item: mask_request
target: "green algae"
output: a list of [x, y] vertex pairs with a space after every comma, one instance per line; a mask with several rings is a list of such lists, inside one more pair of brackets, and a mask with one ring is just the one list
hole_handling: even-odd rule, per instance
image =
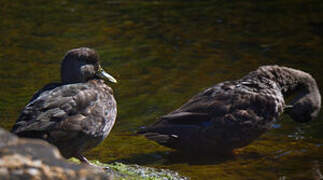
[[[131, 165], [127, 165], [122, 163], [114, 163], [110, 164], [102, 163], [98, 160], [94, 160], [90, 162], [94, 164], [101, 167], [105, 167], [107, 172], [113, 179], [128, 180], [186, 180], [190, 179], [188, 177], [180, 176], [177, 172], [165, 169], [159, 169], [141, 166], [135, 164]], [[68, 160], [75, 163], [80, 163], [80, 161], [74, 158], [72, 158]]]
[[318, 165], [322, 167], [323, 147], [323, 115], [308, 124], [300, 124], [293, 122], [286, 116], [281, 116], [280, 127], [270, 131], [250, 145], [239, 150], [237, 157], [226, 159], [215, 157], [207, 161], [203, 159], [173, 158], [173, 151], [141, 137], [131, 135], [140, 127], [153, 123], [158, 117], [175, 109], [196, 93], [218, 82], [236, 79], [264, 64], [280, 64], [304, 70], [312, 74], [323, 90], [322, 62], [323, 52], [322, 33], [323, 3], [319, 0], [256, 1], [252, 0], [240, 1], [211, 0], [203, 1], [122, 1], [61, 1], [47, 2], [42, 0], [12, 1], [2, 0], [0, 4], [0, 34], [0, 62], [0, 125], [9, 130], [17, 118], [21, 109], [28, 101], [32, 94], [46, 83], [59, 80], [59, 63], [67, 50], [81, 46], [88, 46], [96, 49], [99, 53], [106, 70], [119, 80], [117, 85], [112, 85], [118, 104], [118, 117], [116, 125], [107, 139], [87, 154], [89, 159], [97, 159], [105, 163], [121, 162], [174, 170], [193, 179], [277, 179], [284, 177], [291, 179], [313, 179], [313, 163], [318, 161]]

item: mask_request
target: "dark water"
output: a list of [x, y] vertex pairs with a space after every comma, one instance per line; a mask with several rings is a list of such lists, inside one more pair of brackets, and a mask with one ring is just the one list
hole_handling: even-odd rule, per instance
[[209, 157], [203, 158], [182, 157], [168, 149], [142, 138], [130, 135], [139, 127], [154, 122], [157, 117], [178, 107], [193, 95], [207, 87], [222, 81], [236, 79], [264, 64], [278, 64], [300, 69], [312, 73], [323, 91], [323, 2], [319, 0], [280, 0], [265, 1], [247, 0], [238, 2], [229, 0], [181, 1], [176, 0], [154, 1], [91, 1], [87, 0], [77, 1], [48, 1], [32, 0], [20, 1], [0, 0], [0, 125], [9, 130], [17, 118], [20, 111], [34, 92], [48, 82], [59, 80], [59, 67], [61, 59], [67, 50], [77, 47], [84, 46], [95, 48], [100, 54], [104, 68], [116, 77], [120, 83], [113, 86], [118, 104], [118, 121], [111, 134], [102, 144], [87, 154], [90, 159], [98, 159], [103, 162], [119, 161], [156, 167], [169, 168], [196, 179], [313, 179], [317, 176], [316, 169], [323, 169], [323, 113], [315, 120], [306, 124], [294, 123], [288, 116], [282, 116], [275, 128], [264, 135], [252, 144], [239, 150], [236, 157], [232, 158]]

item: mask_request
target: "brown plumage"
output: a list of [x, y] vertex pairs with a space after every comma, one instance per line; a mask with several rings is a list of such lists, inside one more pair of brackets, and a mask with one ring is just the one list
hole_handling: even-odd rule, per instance
[[[295, 69], [276, 66], [261, 66], [255, 71], [251, 72], [239, 80], [220, 83], [199, 93], [192, 98], [178, 109], [162, 117], [154, 124], [148, 127], [142, 128], [138, 133], [143, 134], [149, 139], [153, 140], [161, 144], [181, 151], [202, 153], [206, 152], [219, 153], [230, 153], [233, 149], [246, 146], [262, 134], [271, 128], [273, 123], [284, 110], [296, 121], [301, 122], [306, 122], [317, 116], [321, 106], [321, 97], [316, 83], [310, 74]], [[290, 104], [286, 106], [284, 98], [296, 93], [297, 94]]]
[[108, 74], [100, 67], [98, 56], [94, 50], [87, 48], [79, 48], [68, 51], [62, 62], [61, 69], [61, 73], [62, 83], [50, 83], [34, 94], [29, 103], [27, 104], [13, 127], [12, 132], [21, 137], [38, 138], [45, 140], [57, 146], [60, 151], [65, 158], [75, 157], [79, 158], [82, 162], [89, 163], [86, 158], [82, 156], [82, 153], [99, 144], [109, 133], [115, 122], [117, 112], [116, 105], [112, 90], [102, 79], [106, 78], [113, 82], [117, 82], [114, 78]]

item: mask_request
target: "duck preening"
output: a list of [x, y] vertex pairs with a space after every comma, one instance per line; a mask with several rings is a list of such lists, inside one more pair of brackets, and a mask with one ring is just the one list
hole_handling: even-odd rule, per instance
[[21, 137], [42, 139], [57, 146], [60, 151], [65, 158], [76, 157], [82, 162], [90, 164], [88, 160], [81, 154], [97, 145], [106, 138], [113, 126], [115, 121], [117, 112], [116, 105], [112, 89], [103, 81], [106, 79], [112, 82], [117, 82], [114, 78], [103, 70], [99, 63], [99, 58], [97, 54], [93, 49], [87, 48], [79, 48], [68, 51], [63, 59], [61, 66], [61, 83], [51, 83], [47, 85], [34, 94], [30, 101], [24, 108], [11, 131]]
[[[192, 98], [178, 109], [162, 117], [155, 123], [149, 127], [145, 127], [138, 131], [139, 134], [143, 134], [148, 138], [162, 145], [182, 151], [191, 152], [231, 153], [233, 149], [239, 148], [247, 145], [272, 127], [272, 125], [284, 111], [289, 114], [291, 118], [298, 122], [306, 122], [311, 120], [318, 115], [321, 105], [321, 96], [316, 82], [311, 75], [302, 71], [290, 68], [274, 65], [272, 66], [262, 66], [238, 80], [220, 83], [199, 93]], [[289, 97], [293, 98], [288, 104], [284, 101]]]

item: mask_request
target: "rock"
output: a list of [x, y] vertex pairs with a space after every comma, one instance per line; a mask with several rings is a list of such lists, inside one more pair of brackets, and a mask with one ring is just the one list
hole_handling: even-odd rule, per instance
[[104, 164], [102, 165], [108, 166], [113, 170], [112, 174], [113, 172], [114, 177], [121, 179], [129, 179], [129, 180], [133, 179], [148, 180], [154, 179], [155, 180], [188, 180], [191, 178], [183, 176], [182, 176], [176, 172], [171, 170], [165, 169], [160, 169], [148, 167], [146, 167], [134, 164], [135, 165], [128, 165], [121, 163], [115, 162], [117, 163], [109, 164]]
[[30, 179], [41, 180], [46, 179], [73, 180], [84, 179], [91, 180], [93, 179], [97, 180], [102, 179], [113, 179], [109, 174], [98, 168], [92, 168], [92, 167], [74, 164], [64, 159], [60, 154], [57, 148], [50, 144], [42, 140], [18, 138], [18, 137], [1, 128], [0, 129], [0, 180], [22, 179], [20, 180]]
[[[78, 180], [80, 179], [85, 180], [116, 179], [126, 179], [133, 180], [137, 179], [146, 180], [154, 179], [159, 180], [186, 180], [190, 178], [179, 175], [177, 172], [165, 169], [159, 169], [134, 165], [128, 165], [120, 163], [108, 164], [104, 164], [97, 161], [91, 162], [99, 166], [106, 167], [110, 167], [108, 170], [104, 171], [100, 169], [84, 165], [79, 165], [66, 160], [61, 155], [56, 147], [42, 140], [21, 138], [18, 137], [1, 128], [0, 129], [0, 180], [23, 180], [27, 179], [38, 180], [47, 180], [51, 179], [60, 180]], [[73, 158], [72, 161], [79, 162]]]
[[[138, 179], [143, 180], [188, 180], [191, 178], [183, 176], [176, 172], [168, 169], [163, 169], [148, 167], [143, 166], [135, 164], [124, 164], [120, 162], [115, 162], [111, 164], [102, 163], [98, 161], [92, 161], [92, 163], [98, 166], [105, 167], [109, 167], [109, 173], [113, 175], [113, 177], [117, 179], [138, 180]], [[76, 161], [79, 161], [74, 158], [72, 160], [78, 162]]]

